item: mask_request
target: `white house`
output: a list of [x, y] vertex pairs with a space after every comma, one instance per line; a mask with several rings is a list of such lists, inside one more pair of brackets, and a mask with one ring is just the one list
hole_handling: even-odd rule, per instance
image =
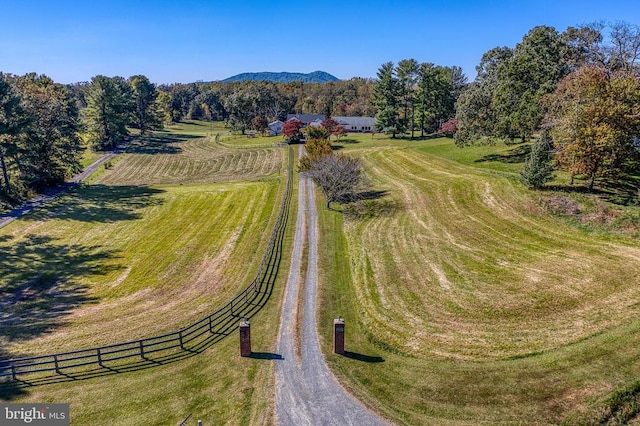
[[[375, 131], [376, 117], [356, 117], [334, 116], [333, 119], [345, 128], [346, 132], [371, 133]], [[316, 127], [321, 125], [321, 122], [326, 118], [324, 115], [312, 114], [287, 114], [287, 120], [294, 118], [298, 119], [303, 123], [303, 127], [310, 126]], [[271, 124], [269, 126], [271, 129]]]
[[336, 116], [331, 118], [335, 119], [334, 120], [344, 127], [347, 132], [374, 132], [375, 129], [376, 119], [375, 117], [356, 117]]
[[284, 124], [281, 120], [277, 120], [273, 122], [268, 124], [268, 125], [270, 132], [270, 136], [274, 136], [282, 134], [283, 130], [283, 126]]

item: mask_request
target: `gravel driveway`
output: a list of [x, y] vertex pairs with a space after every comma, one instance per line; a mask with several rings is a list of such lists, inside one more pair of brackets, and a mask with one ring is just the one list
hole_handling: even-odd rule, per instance
[[[327, 425], [386, 425], [387, 423], [346, 392], [337, 382], [324, 361], [320, 348], [316, 325], [317, 283], [317, 220], [312, 182], [302, 176], [300, 180], [298, 212], [292, 261], [283, 308], [278, 348], [278, 353], [284, 358], [276, 364], [276, 410], [280, 426]], [[308, 262], [304, 286], [304, 290], [301, 341], [301, 357], [295, 351], [295, 333], [296, 309], [301, 283], [302, 252], [305, 240], [308, 244]], [[325, 326], [332, 327], [332, 323]]]

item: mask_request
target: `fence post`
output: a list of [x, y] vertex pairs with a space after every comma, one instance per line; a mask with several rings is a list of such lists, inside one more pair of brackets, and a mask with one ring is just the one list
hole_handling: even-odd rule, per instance
[[230, 312], [232, 316], [234, 315], [233, 308], [233, 298], [230, 303]]
[[60, 374], [59, 369], [59, 364], [57, 355], [54, 355], [55, 372], [58, 374]]
[[179, 340], [180, 348], [184, 350], [183, 338], [182, 331], [183, 330], [179, 330]]
[[146, 360], [146, 358], [144, 352], [143, 340], [140, 340], [139, 343], [140, 352], [141, 358]]
[[12, 381], [16, 381], [17, 380], [16, 375], [16, 371], [15, 364], [12, 363], [11, 365]]
[[345, 335], [345, 321], [340, 316], [334, 320], [334, 353], [344, 355], [345, 353], [344, 345]]
[[212, 317], [210, 316], [208, 317], [209, 327], [209, 332], [212, 333], [213, 333], [212, 322]]
[[103, 367], [102, 358], [100, 348], [97, 348], [97, 350], [98, 364], [102, 367]]
[[252, 353], [251, 348], [250, 326], [250, 322], [245, 318], [243, 318], [240, 323], [239, 329], [240, 337], [240, 351], [242, 357], [250, 357]]

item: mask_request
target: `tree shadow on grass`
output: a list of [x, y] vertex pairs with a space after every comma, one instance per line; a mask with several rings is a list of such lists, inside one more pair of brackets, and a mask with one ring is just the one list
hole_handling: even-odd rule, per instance
[[155, 196], [165, 191], [145, 186], [112, 186], [98, 184], [94, 185], [82, 185], [78, 187], [67, 197], [57, 198], [49, 202], [46, 209], [38, 209], [24, 219], [39, 220], [54, 218], [64, 220], [74, 220], [84, 222], [100, 222], [109, 223], [118, 221], [139, 219], [141, 215], [138, 211], [147, 207], [161, 204], [162, 200]]
[[86, 246], [78, 244], [61, 244], [48, 236], [28, 235], [18, 241], [3, 240], [0, 252], [0, 269], [3, 273], [0, 282], [0, 335], [4, 341], [16, 341], [34, 338], [52, 331], [65, 324], [64, 318], [82, 305], [97, 302], [88, 293], [86, 286], [79, 283], [79, 279], [106, 274], [123, 269], [123, 266], [113, 262], [117, 257], [115, 252], [95, 246]]
[[[3, 274], [0, 278], [0, 360], [26, 356], [26, 354], [9, 353], [1, 345], [35, 338], [50, 333], [67, 324], [65, 318], [82, 305], [97, 303], [96, 299], [88, 294], [88, 290], [78, 279], [100, 275], [124, 268], [113, 261], [118, 257], [113, 251], [77, 244], [62, 244], [47, 236], [28, 235], [17, 241], [12, 241], [13, 237], [4, 235], [0, 239], [0, 270]], [[10, 400], [25, 393], [21, 387], [13, 382], [0, 385], [0, 399]]]
[[[134, 353], [125, 357], [114, 351], [117, 358], [97, 363], [88, 362], [84, 367], [79, 365], [59, 369], [54, 373], [43, 372], [39, 374], [16, 374], [16, 382], [0, 378], [0, 399], [10, 399], [27, 392], [28, 388], [49, 384], [70, 382], [142, 370], [180, 361], [193, 356], [198, 355], [235, 332], [240, 318], [251, 319], [260, 312], [271, 298], [276, 280], [278, 279], [284, 246], [284, 238], [286, 233], [291, 201], [291, 191], [288, 191], [282, 207], [283, 216], [279, 220], [272, 236], [272, 243], [265, 254], [258, 275], [249, 287], [243, 293], [247, 298], [235, 298], [241, 305], [229, 303], [209, 316], [209, 331], [203, 339], [201, 333], [193, 334], [178, 346], [168, 343], [167, 351], [159, 350], [150, 355], [146, 352]], [[264, 357], [279, 355], [267, 353]], [[5, 359], [12, 357], [6, 354]], [[215, 322], [211, 321], [215, 316]]]
[[202, 136], [183, 134], [178, 134], [172, 133], [168, 134], [158, 133], [154, 133], [141, 137], [135, 138], [126, 149], [127, 153], [138, 154], [146, 154], [150, 155], [159, 154], [178, 154], [182, 152], [182, 149], [179, 144], [188, 140], [202, 138]]
[[490, 154], [483, 157], [475, 161], [476, 163], [492, 161], [498, 162], [509, 163], [524, 163], [529, 155], [531, 151], [531, 145], [520, 145], [510, 150], [506, 153], [502, 154]]
[[335, 141], [335, 143], [342, 144], [357, 144], [361, 142], [356, 139], [350, 138], [343, 138], [345, 139], [340, 139]]
[[385, 190], [381, 191], [371, 190], [367, 190], [369, 191], [363, 191], [356, 194], [356, 199], [361, 200], [376, 200], [381, 198], [387, 195], [388, 191]]
[[348, 358], [363, 362], [372, 363], [380, 363], [385, 362], [384, 358], [383, 358], [379, 356], [373, 356], [347, 351], [345, 351], [344, 356]]

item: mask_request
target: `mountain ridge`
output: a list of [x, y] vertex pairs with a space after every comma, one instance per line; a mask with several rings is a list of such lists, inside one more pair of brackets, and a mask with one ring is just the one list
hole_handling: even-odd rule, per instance
[[301, 81], [305, 83], [326, 83], [332, 81], [339, 81], [338, 78], [324, 71], [316, 71], [309, 73], [285, 72], [253, 72], [237, 74], [220, 81], [223, 82], [254, 81], [266, 81], [283, 83], [297, 81]]

